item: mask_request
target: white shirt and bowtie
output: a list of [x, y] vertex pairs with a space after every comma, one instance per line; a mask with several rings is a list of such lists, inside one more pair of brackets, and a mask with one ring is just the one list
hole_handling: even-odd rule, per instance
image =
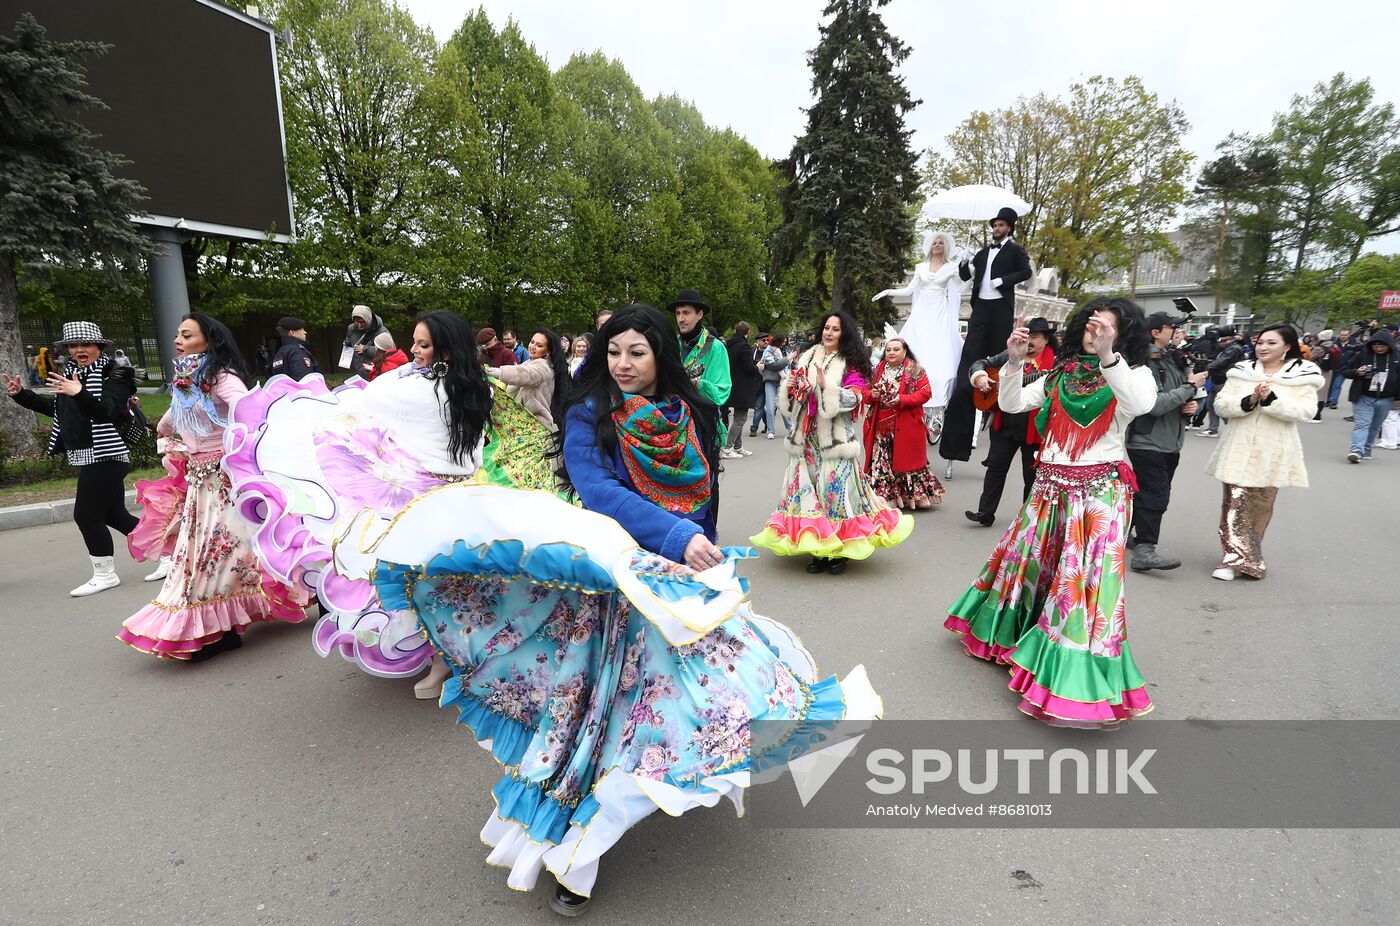
[[993, 279], [991, 275], [993, 262], [1001, 247], [1010, 242], [1010, 236], [1002, 240], [1001, 244], [989, 246], [988, 258], [984, 269], [983, 278], [978, 291], [979, 298], [983, 300], [998, 300], [1002, 298], [999, 288], [1002, 283], [1001, 277]]

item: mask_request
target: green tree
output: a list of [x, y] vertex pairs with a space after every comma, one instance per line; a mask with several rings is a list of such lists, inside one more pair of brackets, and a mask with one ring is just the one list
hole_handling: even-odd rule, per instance
[[[0, 370], [22, 375], [24, 350], [19, 337], [17, 262], [31, 260], [102, 266], [113, 272], [124, 262], [133, 262], [148, 251], [148, 243], [128, 218], [141, 210], [144, 191], [136, 182], [119, 177], [122, 157], [94, 146], [95, 137], [74, 116], [105, 105], [85, 90], [84, 62], [106, 51], [108, 46], [94, 42], [53, 42], [31, 14], [25, 13], [15, 24], [13, 36], [0, 34]], [[0, 402], [0, 426], [14, 450], [32, 450], [34, 416], [9, 400]]]
[[1280, 174], [1276, 154], [1248, 135], [1232, 135], [1219, 145], [1220, 157], [1201, 168], [1192, 203], [1202, 214], [1186, 226], [1192, 247], [1213, 252], [1216, 257], [1209, 284], [1214, 293], [1217, 313], [1224, 302], [1248, 302], [1265, 291], [1279, 272], [1279, 228]]
[[261, 246], [255, 264], [291, 283], [307, 285], [316, 298], [302, 309], [312, 323], [343, 317], [349, 301], [383, 299], [395, 289], [422, 281], [423, 225], [441, 156], [440, 129], [425, 91], [436, 49], [431, 33], [415, 23], [409, 14], [388, 0], [278, 0], [273, 8], [276, 23], [291, 30], [292, 42], [279, 47], [290, 183], [298, 207], [299, 241], [291, 246]]
[[776, 294], [768, 277], [770, 237], [780, 217], [776, 183], [767, 161], [746, 141], [731, 131], [719, 131], [707, 125], [694, 105], [673, 96], [657, 100], [652, 106], [661, 124], [671, 134], [675, 169], [680, 181], [680, 214], [673, 234], [666, 240], [670, 248], [662, 281], [665, 294], [686, 286], [697, 286], [718, 309], [714, 323], [726, 330], [741, 318], [768, 327], [776, 315]]
[[1136, 259], [1147, 250], [1172, 250], [1165, 232], [1187, 197], [1186, 183], [1192, 158], [1179, 141], [1190, 125], [1178, 105], [1162, 102], [1135, 76], [1119, 80], [1095, 76], [1071, 86], [1065, 99], [1038, 94], [997, 113], [975, 112], [947, 137], [947, 157], [931, 154], [926, 171], [930, 189], [967, 183], [991, 183], [1012, 189], [1032, 203], [1031, 213], [1018, 223], [1018, 235], [1036, 266], [1060, 268], [1062, 287], [1072, 295], [1097, 279], [1123, 275], [1134, 288]]
[[1331, 266], [1339, 256], [1355, 259], [1370, 236], [1387, 233], [1386, 228], [1400, 219], [1400, 158], [1397, 147], [1400, 130], [1392, 103], [1374, 104], [1374, 91], [1369, 80], [1351, 81], [1341, 72], [1326, 83], [1317, 83], [1309, 94], [1293, 97], [1289, 110], [1276, 116], [1268, 142], [1279, 159], [1285, 203], [1283, 243], [1292, 255], [1292, 267], [1295, 272], [1309, 266]]
[[[1338, 280], [1328, 288], [1324, 305], [1328, 313], [1328, 324], [1333, 327], [1346, 326], [1360, 319], [1375, 316], [1382, 293], [1386, 291], [1400, 291], [1400, 255], [1367, 254], [1348, 265]], [[1386, 321], [1393, 321], [1397, 318], [1392, 314]]]
[[432, 277], [452, 289], [471, 294], [467, 304], [474, 318], [487, 318], [499, 330], [525, 306], [530, 321], [561, 321], [543, 297], [558, 296], [565, 262], [562, 245], [574, 182], [562, 166], [563, 116], [550, 69], [511, 21], [498, 33], [481, 9], [468, 16], [438, 54], [433, 85], [443, 124], [444, 158], [427, 214], [428, 242], [437, 262]]
[[664, 304], [667, 299], [665, 281], [672, 270], [667, 260], [678, 252], [672, 239], [682, 213], [671, 137], [621, 63], [597, 53], [575, 55], [556, 75], [558, 91], [566, 99], [564, 165], [581, 186], [570, 204], [567, 265], [563, 281], [563, 297], [570, 312], [583, 325], [599, 310], [619, 302], [642, 301]]
[[[1032, 205], [1032, 211], [1017, 221], [1017, 236], [1023, 243], [1037, 241], [1042, 217], [1049, 212], [1043, 205], [1051, 202], [1073, 175], [1074, 151], [1063, 142], [1068, 131], [1069, 113], [1065, 103], [1042, 93], [1030, 98], [1020, 98], [1012, 105], [997, 112], [974, 112], [947, 137], [951, 158], [929, 150], [923, 174], [929, 193], [967, 183], [986, 183], [1014, 191]], [[981, 233], [986, 225], [980, 222], [958, 227]]]
[[919, 102], [912, 98], [896, 68], [910, 55], [910, 48], [889, 32], [877, 10], [889, 0], [830, 0], [824, 10], [819, 43], [809, 56], [816, 102], [809, 110], [806, 131], [797, 141], [791, 154], [798, 185], [795, 220], [810, 233], [803, 250], [810, 255], [821, 288], [827, 262], [831, 263], [830, 306], [851, 311], [869, 328], [890, 317], [891, 305], [870, 303], [869, 296], [904, 278], [915, 237], [911, 207], [918, 192], [919, 174], [904, 116]]

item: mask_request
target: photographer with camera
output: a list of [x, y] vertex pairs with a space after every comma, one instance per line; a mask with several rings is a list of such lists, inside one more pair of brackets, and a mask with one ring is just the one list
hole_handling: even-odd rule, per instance
[[1379, 329], [1366, 341], [1365, 349], [1357, 354], [1351, 365], [1342, 366], [1342, 375], [1353, 380], [1348, 399], [1353, 403], [1354, 426], [1351, 436], [1351, 446], [1347, 458], [1350, 464], [1372, 459], [1371, 452], [1385, 419], [1400, 394], [1400, 356], [1396, 355], [1394, 340], [1387, 329]]
[[1167, 350], [1177, 330], [1187, 319], [1165, 312], [1155, 312], [1145, 319], [1152, 339], [1146, 366], [1151, 370], [1159, 392], [1151, 409], [1133, 421], [1127, 433], [1126, 446], [1128, 456], [1140, 487], [1133, 506], [1132, 527], [1137, 539], [1129, 566], [1136, 571], [1175, 569], [1181, 565], [1180, 559], [1164, 557], [1157, 550], [1162, 519], [1169, 505], [1172, 482], [1184, 443], [1184, 417], [1197, 412], [1197, 393], [1209, 375], [1203, 369], [1187, 373], [1187, 356]]
[[1208, 393], [1203, 406], [1197, 410], [1193, 423], [1197, 428], [1209, 414], [1209, 425], [1206, 429], [1198, 431], [1199, 436], [1218, 438], [1220, 431], [1220, 419], [1214, 406], [1214, 394], [1225, 384], [1229, 370], [1248, 356], [1244, 348], [1239, 342], [1237, 330], [1232, 325], [1215, 329], [1207, 329], [1205, 337], [1210, 340], [1207, 388]]

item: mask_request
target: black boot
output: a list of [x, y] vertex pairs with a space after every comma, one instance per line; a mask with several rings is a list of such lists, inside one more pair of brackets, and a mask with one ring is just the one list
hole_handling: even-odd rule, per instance
[[1324, 401], [1318, 401], [1316, 413], [1312, 420], [1317, 421], [1321, 421], [1322, 417], [1321, 413], [1326, 404]]
[[843, 557], [836, 557], [828, 561], [827, 571], [832, 575], [839, 575], [845, 572], [849, 561]]
[[550, 908], [560, 915], [567, 917], [576, 917], [582, 914], [592, 899], [570, 891], [561, 884], [557, 884], [555, 892], [549, 903]]
[[826, 571], [827, 567], [826, 561], [821, 558], [814, 556], [811, 561], [806, 567], [807, 574], [820, 574]]
[[193, 662], [204, 661], [224, 651], [237, 649], [242, 646], [241, 636], [235, 629], [224, 632], [220, 639], [204, 646], [189, 657], [188, 661]]
[[1156, 548], [1156, 544], [1138, 543], [1135, 548], [1131, 558], [1130, 567], [1133, 571], [1164, 570], [1169, 570], [1177, 568], [1182, 564], [1180, 560], [1161, 555]]

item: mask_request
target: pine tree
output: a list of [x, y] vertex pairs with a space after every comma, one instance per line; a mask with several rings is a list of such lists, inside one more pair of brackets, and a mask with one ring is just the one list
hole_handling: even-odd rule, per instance
[[807, 249], [819, 281], [825, 279], [827, 260], [831, 261], [830, 307], [852, 311], [868, 327], [880, 322], [888, 310], [869, 302], [870, 295], [903, 279], [914, 242], [914, 203], [919, 181], [915, 154], [910, 145], [912, 131], [905, 127], [905, 114], [917, 105], [895, 68], [909, 56], [911, 49], [888, 31], [877, 10], [890, 0], [831, 0], [822, 14], [831, 19], [820, 28], [821, 40], [809, 56], [816, 102], [808, 111], [807, 131], [794, 145], [792, 157], [800, 190], [795, 202], [796, 224], [811, 228]]
[[[122, 157], [93, 146], [94, 136], [72, 115], [76, 111], [106, 107], [86, 90], [83, 62], [108, 50], [100, 42], [53, 42], [31, 14], [26, 13], [16, 22], [13, 36], [0, 34], [0, 369], [11, 375], [23, 374], [24, 360], [18, 325], [17, 261], [39, 258], [70, 263], [100, 263], [110, 268], [145, 254], [148, 244], [128, 218], [138, 211], [145, 192], [137, 182], [116, 176]], [[32, 450], [34, 416], [9, 400], [0, 401], [0, 431], [7, 433], [13, 451]]]

